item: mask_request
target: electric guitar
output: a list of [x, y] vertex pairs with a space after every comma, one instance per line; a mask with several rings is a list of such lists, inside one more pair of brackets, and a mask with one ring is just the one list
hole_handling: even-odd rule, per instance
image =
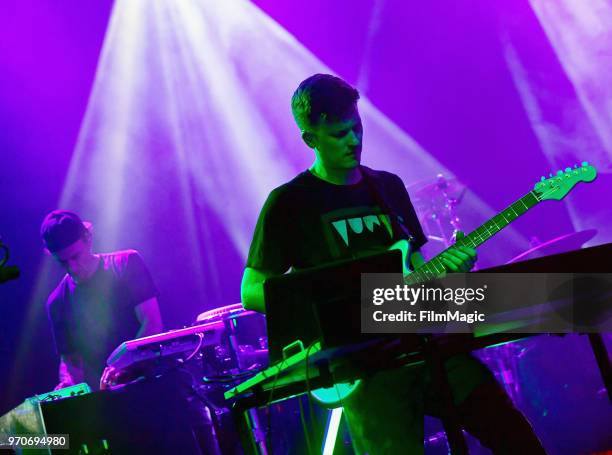
[[[558, 171], [556, 175], [550, 174], [549, 178], [542, 177], [532, 190], [469, 234], [457, 241], [454, 246], [466, 246], [475, 248], [482, 244], [540, 202], [547, 200], [561, 200], [580, 182], [591, 182], [596, 178], [597, 172], [595, 168], [584, 161], [580, 166], [576, 165], [572, 168], [567, 168], [563, 171]], [[411, 272], [408, 268], [410, 257], [410, 243], [406, 240], [400, 240], [392, 245], [389, 249], [399, 249], [402, 253], [402, 261], [404, 269], [404, 282], [409, 285], [425, 282], [444, 274], [446, 269], [441, 256], [447, 249]], [[360, 384], [360, 379], [350, 383], [339, 383], [329, 388], [318, 389], [311, 392], [312, 396], [320, 402], [323, 406], [331, 408], [340, 406], [343, 399], [347, 398]]]

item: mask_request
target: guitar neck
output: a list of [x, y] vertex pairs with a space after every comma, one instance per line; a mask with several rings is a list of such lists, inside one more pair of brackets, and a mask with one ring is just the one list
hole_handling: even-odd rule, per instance
[[[527, 194], [487, 221], [465, 237], [457, 241], [455, 246], [467, 246], [473, 248], [478, 247], [537, 204], [541, 201], [535, 193], [532, 191]], [[414, 284], [432, 279], [444, 272], [445, 266], [441, 257], [444, 251], [439, 254], [413, 272], [405, 277], [406, 284]]]

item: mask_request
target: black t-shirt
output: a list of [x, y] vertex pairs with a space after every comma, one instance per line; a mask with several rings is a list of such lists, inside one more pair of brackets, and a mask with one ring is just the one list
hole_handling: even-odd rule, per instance
[[418, 249], [427, 241], [402, 181], [398, 176], [384, 171], [376, 171], [362, 166], [363, 176], [359, 183], [348, 185], [335, 185], [318, 178], [308, 171], [302, 172], [292, 180], [271, 192], [260, 214], [248, 256], [247, 267], [282, 274], [290, 268], [301, 269], [316, 266], [337, 260], [353, 258], [382, 251], [400, 239], [410, 237], [413, 249]]
[[108, 356], [121, 342], [134, 338], [140, 326], [134, 310], [135, 306], [159, 294], [140, 255], [134, 249], [100, 255], [99, 269], [86, 281], [78, 284], [67, 274], [49, 297], [47, 303], [48, 316], [52, 324], [56, 348], [59, 355], [68, 354], [79, 354], [84, 361], [85, 381], [96, 390]]

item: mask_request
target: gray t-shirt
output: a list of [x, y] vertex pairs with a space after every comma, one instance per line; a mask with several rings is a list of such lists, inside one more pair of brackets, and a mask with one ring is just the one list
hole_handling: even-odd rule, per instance
[[158, 293], [150, 274], [139, 254], [134, 249], [100, 255], [99, 269], [86, 281], [78, 284], [67, 274], [49, 297], [47, 303], [47, 312], [52, 325], [56, 348], [58, 355], [77, 354], [82, 357], [84, 364], [85, 380], [94, 389], [98, 389], [100, 377], [105, 367], [107, 357], [120, 343], [135, 337], [140, 325], [135, 314], [134, 307], [148, 299], [156, 297]]

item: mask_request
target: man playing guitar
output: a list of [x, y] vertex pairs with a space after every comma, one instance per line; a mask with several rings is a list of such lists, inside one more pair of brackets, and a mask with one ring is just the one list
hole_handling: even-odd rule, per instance
[[[303, 140], [314, 152], [315, 158], [311, 167], [271, 192], [259, 216], [242, 281], [241, 295], [244, 308], [265, 312], [263, 284], [266, 279], [293, 270], [317, 266], [336, 260], [355, 258], [381, 251], [401, 239], [408, 239], [411, 246], [407, 267], [414, 270], [426, 262], [419, 249], [427, 241], [401, 178], [393, 174], [361, 166], [362, 126], [357, 106], [358, 91], [342, 80], [331, 75], [317, 74], [303, 81], [292, 97], [292, 110]], [[431, 372], [424, 366], [382, 372], [367, 380], [343, 404], [356, 452], [374, 454], [423, 454], [424, 427], [423, 413], [440, 416], [443, 408], [440, 395], [432, 384]], [[545, 453], [527, 421], [515, 407], [489, 370], [471, 355], [452, 357], [446, 364], [448, 379], [463, 427], [496, 453]], [[448, 272], [468, 272], [476, 261], [476, 251], [466, 246], [457, 246], [446, 251], [441, 258]]]

